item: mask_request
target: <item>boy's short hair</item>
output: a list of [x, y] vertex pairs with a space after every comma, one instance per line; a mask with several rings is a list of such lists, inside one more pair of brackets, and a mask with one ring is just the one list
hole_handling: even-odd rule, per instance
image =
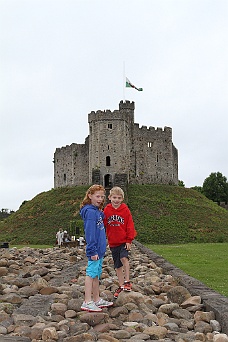
[[115, 186], [117, 187], [113, 187], [110, 191], [110, 196], [115, 195], [113, 194], [117, 195], [121, 195], [123, 198], [124, 200], [124, 190], [123, 192], [122, 188]]

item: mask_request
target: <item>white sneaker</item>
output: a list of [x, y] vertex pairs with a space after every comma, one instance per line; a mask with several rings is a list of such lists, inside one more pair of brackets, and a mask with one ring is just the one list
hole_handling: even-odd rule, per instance
[[85, 302], [84, 301], [81, 307], [81, 310], [91, 312], [101, 312], [102, 310], [101, 308], [96, 305], [93, 301], [91, 301], [87, 303]]
[[99, 308], [102, 308], [109, 307], [113, 305], [113, 302], [109, 302], [101, 298], [100, 299], [100, 300], [96, 302], [95, 301], [95, 305]]

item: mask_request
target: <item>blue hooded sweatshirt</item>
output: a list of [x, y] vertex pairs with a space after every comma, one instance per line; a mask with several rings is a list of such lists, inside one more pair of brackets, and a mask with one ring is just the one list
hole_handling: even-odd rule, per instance
[[104, 217], [104, 213], [95, 206], [91, 204], [87, 204], [80, 209], [80, 214], [84, 222], [84, 228], [86, 244], [86, 254], [90, 261], [91, 260], [91, 256], [98, 255], [99, 259], [105, 256], [106, 248], [106, 235], [103, 221]]

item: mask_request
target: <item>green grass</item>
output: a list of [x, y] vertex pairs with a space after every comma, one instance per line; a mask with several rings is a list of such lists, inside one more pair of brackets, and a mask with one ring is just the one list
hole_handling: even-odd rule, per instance
[[220, 207], [195, 190], [182, 187], [166, 185], [130, 185], [128, 193], [129, 204], [131, 209], [138, 233], [137, 237], [141, 243], [162, 244], [201, 242], [228, 242], [228, 211]]
[[82, 187], [69, 187], [54, 189], [39, 194], [33, 198], [33, 199], [22, 204], [18, 211], [9, 216], [8, 218], [0, 222], [0, 241], [8, 241], [10, 246], [19, 244], [24, 245], [54, 245], [56, 240], [56, 233], [61, 228], [68, 231], [72, 235], [76, 231], [71, 227], [79, 226], [81, 231], [83, 230], [83, 223], [79, 214], [79, 205], [88, 187], [86, 186]]
[[[159, 244], [164, 244], [200, 242], [228, 242], [228, 211], [220, 207], [195, 190], [185, 188], [180, 186], [162, 185], [129, 185], [126, 196], [127, 202], [131, 210], [137, 232], [137, 240], [142, 243]], [[68, 231], [71, 235], [75, 235], [75, 227], [79, 227], [81, 235], [83, 232], [83, 222], [80, 217], [79, 210], [80, 203], [83, 199], [88, 186], [79, 186], [75, 187], [66, 187], [54, 189], [39, 194], [29, 201], [22, 204], [19, 210], [0, 222], [0, 242], [9, 242], [11, 246], [16, 244], [27, 245], [53, 245], [55, 241], [56, 232], [61, 228]]]
[[199, 280], [207, 286], [223, 295], [228, 297], [228, 267], [227, 269], [228, 261], [228, 243], [203, 243], [197, 244], [189, 243], [191, 244], [159, 245], [147, 245], [147, 247], [155, 252], [174, 265], [181, 269], [187, 274]]

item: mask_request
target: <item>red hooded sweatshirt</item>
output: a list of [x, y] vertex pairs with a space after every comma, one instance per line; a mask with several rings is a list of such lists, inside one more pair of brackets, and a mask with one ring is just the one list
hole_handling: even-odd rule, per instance
[[108, 241], [110, 247], [115, 247], [125, 243], [131, 243], [137, 234], [134, 227], [134, 224], [131, 213], [127, 205], [123, 202], [116, 210], [110, 202], [104, 209], [105, 218], [104, 219], [104, 223], [106, 230]]

